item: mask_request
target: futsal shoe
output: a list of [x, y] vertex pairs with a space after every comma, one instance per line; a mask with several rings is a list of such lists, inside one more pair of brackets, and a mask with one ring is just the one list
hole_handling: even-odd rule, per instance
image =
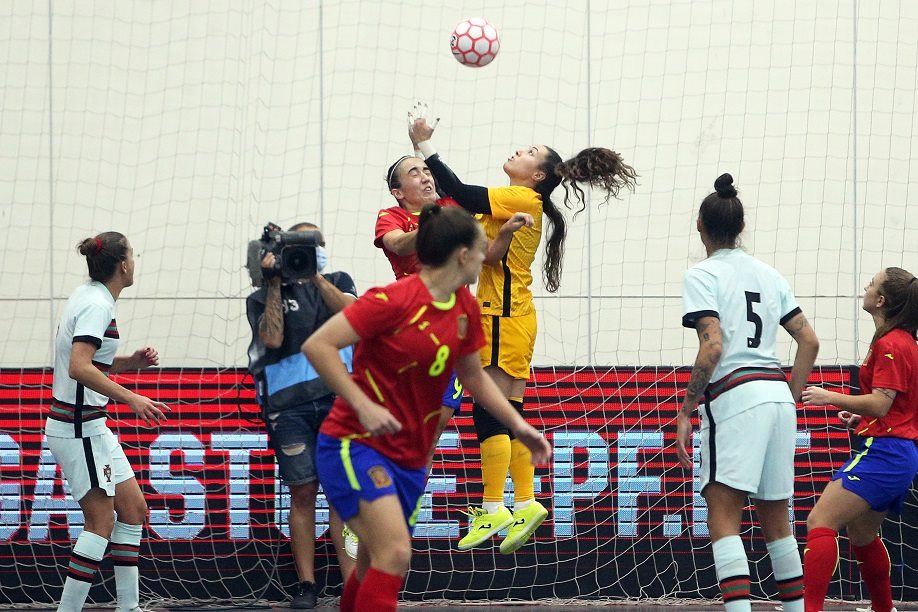
[[343, 534], [346, 554], [352, 559], [356, 561], [358, 553], [358, 546], [359, 540], [357, 535], [355, 534], [345, 525], [343, 529]]
[[512, 554], [525, 544], [536, 530], [547, 517], [548, 511], [539, 502], [534, 500], [531, 504], [513, 513], [513, 523], [510, 527], [507, 535], [500, 545], [500, 553], [505, 554]]
[[469, 511], [464, 513], [471, 518], [468, 534], [459, 541], [458, 549], [463, 551], [474, 548], [482, 544], [503, 529], [511, 525], [515, 519], [512, 514], [505, 506], [501, 506], [493, 513], [486, 513], [483, 508], [469, 507]]
[[314, 609], [317, 604], [317, 589], [315, 584], [311, 582], [305, 581], [299, 584], [296, 592], [290, 604], [290, 609]]
[[[872, 606], [867, 608], [856, 608], [856, 612], [873, 612]], [[893, 607], [891, 611], [892, 612], [898, 612], [896, 607]]]

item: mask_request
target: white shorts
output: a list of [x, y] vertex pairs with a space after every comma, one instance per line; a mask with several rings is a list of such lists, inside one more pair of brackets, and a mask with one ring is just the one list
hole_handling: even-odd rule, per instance
[[73, 498], [78, 501], [94, 488], [101, 488], [110, 497], [114, 497], [116, 485], [136, 477], [117, 438], [109, 429], [102, 434], [86, 438], [66, 438], [47, 436], [48, 445], [68, 484]]
[[701, 455], [700, 488], [702, 492], [709, 482], [716, 482], [747, 493], [752, 498], [766, 501], [788, 499], [793, 496], [794, 482], [794, 461], [797, 425], [796, 407], [793, 403], [781, 402], [767, 402], [744, 411], [721, 422], [714, 422], [703, 404], [699, 407], [704, 413], [701, 426]]

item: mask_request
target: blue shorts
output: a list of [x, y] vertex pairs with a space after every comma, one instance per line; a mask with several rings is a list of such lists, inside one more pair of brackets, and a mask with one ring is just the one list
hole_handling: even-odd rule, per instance
[[330, 395], [314, 400], [276, 411], [269, 409], [262, 414], [269, 437], [270, 445], [274, 452], [278, 464], [282, 482], [289, 487], [310, 483], [317, 479], [315, 459], [316, 437], [324, 418], [328, 415], [334, 400], [334, 396]]
[[457, 414], [460, 412], [461, 404], [463, 397], [463, 388], [458, 379], [456, 372], [454, 370], [443, 395], [441, 405], [450, 408]]
[[345, 522], [359, 513], [359, 500], [372, 501], [386, 495], [398, 496], [410, 533], [413, 533], [426, 483], [426, 468], [411, 469], [400, 467], [374, 449], [357, 440], [339, 439], [320, 433], [317, 439], [317, 460], [319, 479], [328, 501]]
[[918, 471], [918, 446], [915, 441], [901, 438], [887, 437], [871, 437], [865, 439], [860, 449], [831, 479], [841, 481], [843, 487], [868, 502], [873, 510], [879, 512], [892, 511], [896, 514], [900, 514], [911, 485]]

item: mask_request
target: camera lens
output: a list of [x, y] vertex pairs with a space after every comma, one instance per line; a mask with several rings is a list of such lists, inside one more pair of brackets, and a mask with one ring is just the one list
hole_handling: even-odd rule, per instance
[[301, 273], [308, 270], [308, 261], [307, 253], [302, 249], [289, 249], [287, 253], [285, 253], [285, 262], [287, 266], [292, 272]]

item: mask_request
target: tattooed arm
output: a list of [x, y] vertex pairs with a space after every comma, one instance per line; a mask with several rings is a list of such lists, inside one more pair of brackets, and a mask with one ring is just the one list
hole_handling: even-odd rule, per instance
[[723, 344], [719, 319], [715, 317], [702, 317], [697, 321], [696, 328], [699, 340], [699, 348], [680, 412], [689, 415], [694, 411], [708, 384], [715, 369], [721, 358]]
[[705, 390], [722, 355], [723, 343], [719, 318], [708, 316], [699, 318], [696, 324], [696, 330], [699, 340], [699, 348], [693, 368], [682, 406], [677, 415], [677, 454], [680, 462], [684, 467], [692, 468], [692, 461], [689, 440], [692, 428], [690, 418]]
[[[258, 325], [259, 338], [266, 347], [273, 349], [279, 348], [283, 344], [284, 332], [284, 322], [281, 292], [281, 278], [274, 277], [268, 280], [265, 302], [265, 309]], [[274, 266], [275, 258], [274, 253], [267, 253], [262, 262], [262, 268], [270, 268]]]
[[786, 331], [793, 337], [797, 344], [797, 349], [791, 374], [790, 387], [795, 401], [799, 403], [803, 391], [813, 367], [819, 348], [819, 342], [817, 336], [804, 315], [800, 312], [782, 325]]

